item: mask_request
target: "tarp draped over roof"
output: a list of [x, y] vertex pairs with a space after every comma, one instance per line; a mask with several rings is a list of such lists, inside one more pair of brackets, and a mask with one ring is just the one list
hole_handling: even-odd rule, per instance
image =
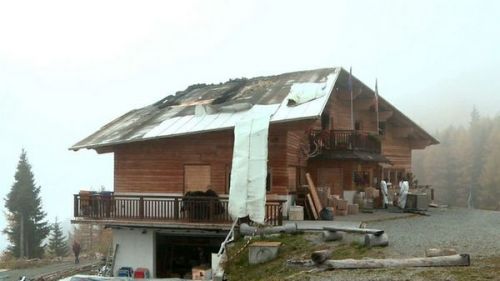
[[232, 162], [229, 197], [229, 212], [233, 219], [242, 218], [248, 216], [253, 221], [264, 225], [265, 219], [266, 186], [268, 151], [268, 134], [270, 115], [263, 115], [254, 119], [242, 120], [236, 124], [234, 131], [235, 136]]
[[223, 84], [215, 85], [194, 85], [181, 92], [167, 97], [153, 104], [140, 109], [133, 110], [111, 122], [90, 136], [74, 145], [69, 149], [77, 150], [81, 148], [97, 148], [117, 144], [197, 133], [220, 130], [233, 128], [240, 120], [249, 119], [265, 115], [271, 116], [270, 123], [315, 118], [320, 116], [328, 100], [342, 68], [328, 68], [288, 73], [275, 76], [260, 77], [248, 79], [231, 80]]

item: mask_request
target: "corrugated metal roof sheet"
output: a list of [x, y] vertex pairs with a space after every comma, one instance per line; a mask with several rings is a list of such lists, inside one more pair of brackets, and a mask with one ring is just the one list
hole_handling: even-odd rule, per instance
[[[328, 100], [339, 75], [341, 68], [330, 68], [287, 73], [275, 76], [260, 77], [248, 79], [231, 80], [223, 84], [215, 85], [197, 85], [189, 86], [186, 90], [167, 97], [153, 104], [140, 109], [133, 110], [109, 123], [95, 133], [74, 145], [69, 149], [77, 150], [81, 148], [94, 148], [121, 143], [189, 134], [232, 128], [240, 120], [260, 115], [264, 113], [271, 115], [271, 122], [277, 122], [312, 118], [316, 118], [320, 116]], [[288, 105], [288, 98], [293, 90], [305, 92], [315, 91], [315, 99], [304, 103], [292, 106]], [[208, 114], [196, 114], [196, 107], [204, 109]]]

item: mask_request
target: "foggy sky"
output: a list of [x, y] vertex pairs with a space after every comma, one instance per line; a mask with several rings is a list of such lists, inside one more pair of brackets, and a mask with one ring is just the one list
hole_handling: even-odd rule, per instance
[[[50, 220], [57, 216], [61, 220], [72, 216], [72, 195], [82, 189], [105, 187], [111, 191], [113, 183], [112, 155], [98, 155], [92, 151], [71, 152], [66, 149], [124, 112], [152, 103], [193, 83], [218, 83], [232, 78], [268, 75], [300, 70], [338, 66], [353, 67], [353, 74], [372, 87], [378, 77], [380, 94], [419, 124], [431, 132], [452, 124], [465, 125], [474, 104], [484, 116], [498, 114], [500, 101], [500, 55], [498, 50], [500, 34], [500, 4], [496, 1], [451, 1], [271, 1], [147, 1], [82, 1], [0, 2], [0, 175], [0, 194], [3, 199], [12, 185], [16, 166], [22, 148], [26, 149], [38, 184], [42, 186], [43, 204]], [[6, 227], [3, 212], [0, 216], [0, 228]], [[7, 243], [0, 239], [0, 249]]]

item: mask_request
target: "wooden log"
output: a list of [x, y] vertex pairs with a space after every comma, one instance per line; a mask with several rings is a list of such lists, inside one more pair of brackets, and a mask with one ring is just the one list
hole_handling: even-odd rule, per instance
[[[408, 267], [434, 267], [457, 266], [470, 266], [470, 256], [467, 254], [460, 254], [458, 255], [435, 257], [412, 258], [400, 259], [367, 259], [357, 260], [353, 259], [335, 260], [326, 260], [321, 266], [330, 269], [362, 269], [385, 268]], [[286, 265], [293, 266], [311, 267], [315, 265], [312, 260], [288, 260]]]
[[386, 233], [384, 233], [380, 235], [368, 234], [365, 235], [365, 246], [368, 247], [385, 247], [389, 245], [388, 237]]
[[317, 265], [324, 263], [327, 260], [332, 256], [332, 250], [318, 250], [320, 251], [316, 251], [311, 254], [311, 260]]
[[318, 215], [323, 208], [323, 207], [319, 198], [317, 190], [311, 177], [309, 173], [306, 173], [306, 178], [309, 185], [309, 187], [310, 193], [314, 203]]
[[430, 248], [425, 251], [426, 257], [432, 257], [443, 256], [456, 255], [457, 253], [458, 252], [454, 249], [452, 248]]
[[288, 223], [282, 226], [273, 226], [261, 228], [257, 228], [253, 226], [251, 226], [243, 222], [240, 226], [239, 230], [240, 234], [245, 235], [249, 235], [249, 236], [253, 235], [270, 234], [275, 234], [284, 233], [293, 234], [298, 232], [297, 225], [296, 223]]
[[344, 232], [338, 231], [330, 231], [326, 230], [322, 232], [322, 235], [323, 241], [337, 241], [342, 240], [344, 236]]
[[314, 262], [311, 260], [295, 260], [291, 259], [293, 260], [287, 260], [286, 265], [292, 267], [311, 267], [315, 266]]
[[308, 194], [306, 195], [308, 204], [309, 204], [310, 210], [312, 212], [313, 216], [314, 219], [317, 220], [319, 216], [317, 211], [315, 207], [312, 199], [310, 194]]
[[340, 231], [353, 233], [366, 234], [382, 235], [384, 232], [384, 230], [372, 229], [364, 228], [344, 227], [338, 227], [326, 226], [328, 227], [323, 227], [323, 229], [331, 231]]

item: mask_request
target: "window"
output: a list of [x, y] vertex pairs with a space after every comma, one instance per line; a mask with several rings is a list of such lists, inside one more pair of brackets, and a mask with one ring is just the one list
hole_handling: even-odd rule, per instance
[[184, 165], [184, 192], [193, 191], [206, 191], [211, 184], [211, 165]]
[[358, 120], [359, 121], [355, 121], [355, 130], [362, 130], [362, 122]]
[[386, 122], [379, 122], [379, 134], [382, 136], [384, 136], [386, 131]]

